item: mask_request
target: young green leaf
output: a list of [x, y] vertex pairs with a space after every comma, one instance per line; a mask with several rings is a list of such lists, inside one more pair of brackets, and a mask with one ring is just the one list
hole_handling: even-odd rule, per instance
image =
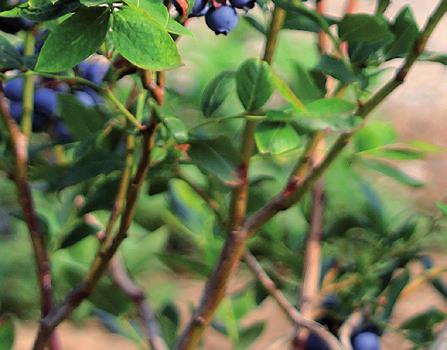
[[152, 20], [140, 9], [125, 8], [121, 10], [113, 13], [112, 36], [112, 40], [118, 52], [124, 56], [129, 61], [139, 67], [157, 71], [171, 69], [180, 66], [180, 57], [174, 42], [167, 30]]
[[357, 43], [370, 44], [380, 42], [390, 42], [394, 37], [393, 33], [389, 30], [388, 22], [383, 17], [364, 14], [356, 14], [352, 15], [346, 15], [338, 25], [338, 32], [341, 39], [350, 43]]
[[274, 122], [263, 122], [257, 126], [255, 136], [256, 144], [260, 153], [267, 154], [280, 154], [291, 150], [298, 147], [300, 144], [300, 138], [295, 130], [290, 124]]
[[212, 80], [205, 89], [202, 98], [202, 104], [201, 102], [202, 111], [205, 117], [212, 117], [217, 112], [234, 89], [235, 73], [230, 71], [226, 71], [221, 73]]
[[406, 6], [402, 10], [398, 15], [394, 23], [392, 24], [391, 29], [395, 36], [395, 40], [391, 43], [386, 53], [386, 59], [391, 59], [396, 58], [405, 57], [412, 48], [419, 34], [419, 30], [414, 16], [412, 11], [410, 7]]
[[13, 348], [15, 336], [15, 329], [13, 320], [10, 318], [0, 318], [0, 350], [10, 350]]
[[109, 25], [109, 17], [110, 13], [108, 8], [100, 7], [94, 7], [90, 8], [85, 8], [76, 13], [60, 24], [51, 32], [40, 53], [36, 67], [36, 71], [47, 72], [60, 72], [71, 68], [95, 52], [104, 41]]
[[247, 111], [254, 111], [262, 107], [270, 98], [273, 92], [273, 82], [272, 73], [269, 64], [259, 59], [254, 58], [245, 61], [239, 69], [236, 76], [237, 88], [237, 92], [240, 100]]

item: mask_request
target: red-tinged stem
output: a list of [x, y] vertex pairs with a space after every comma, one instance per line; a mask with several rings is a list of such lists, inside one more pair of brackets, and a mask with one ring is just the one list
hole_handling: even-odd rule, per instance
[[[44, 237], [40, 230], [37, 216], [34, 207], [32, 194], [28, 179], [28, 139], [26, 135], [21, 133], [10, 114], [8, 103], [3, 91], [3, 87], [1, 84], [0, 89], [0, 113], [9, 135], [15, 163], [13, 177], [18, 193], [18, 197], [19, 201], [29, 233], [32, 243], [35, 258], [41, 301], [41, 316], [44, 317], [49, 314], [53, 307], [53, 292], [50, 260], [45, 247]], [[60, 347], [56, 335], [52, 335], [49, 343], [51, 350], [58, 350]]]

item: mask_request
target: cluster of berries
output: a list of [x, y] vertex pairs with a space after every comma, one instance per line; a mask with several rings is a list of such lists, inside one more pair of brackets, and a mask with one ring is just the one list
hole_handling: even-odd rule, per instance
[[[49, 132], [58, 142], [71, 142], [71, 137], [65, 125], [58, 115], [58, 94], [63, 93], [71, 93], [85, 106], [91, 108], [102, 102], [101, 96], [98, 95], [96, 91], [89, 87], [85, 87], [73, 89], [66, 83], [50, 79], [39, 79], [35, 82], [34, 101], [34, 109], [32, 119], [32, 128], [33, 132]], [[11, 115], [17, 123], [21, 123], [23, 112], [23, 95], [24, 81], [23, 77], [17, 77], [11, 79], [5, 84], [4, 89], [5, 95], [9, 101], [10, 111]], [[94, 83], [99, 85], [103, 80], [109, 69], [109, 62], [97, 58], [93, 58], [85, 61], [76, 67], [75, 71], [77, 75]]]
[[[238, 22], [238, 14], [236, 9], [241, 9], [247, 11], [251, 9], [255, 6], [256, 0], [195, 0], [193, 7], [190, 12], [190, 17], [198, 17], [205, 16], [206, 25], [217, 34], [222, 34], [226, 35], [235, 28]], [[174, 5], [178, 8], [177, 2], [174, 0]]]

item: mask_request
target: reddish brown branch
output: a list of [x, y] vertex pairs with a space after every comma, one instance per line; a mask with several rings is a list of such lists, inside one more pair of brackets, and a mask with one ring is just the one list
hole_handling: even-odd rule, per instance
[[257, 279], [272, 297], [288, 318], [295, 326], [304, 328], [319, 336], [329, 347], [329, 349], [335, 350], [343, 349], [335, 336], [328, 331], [327, 329], [317, 322], [299, 312], [287, 299], [271, 278], [268, 275], [256, 259], [250, 252], [246, 251], [244, 255], [244, 259], [247, 265], [257, 278]]
[[[18, 198], [31, 239], [34, 253], [37, 271], [37, 276], [40, 292], [41, 304], [41, 314], [43, 318], [53, 309], [53, 292], [50, 260], [45, 247], [44, 237], [39, 227], [39, 222], [33, 204], [33, 200], [28, 178], [28, 140], [26, 136], [20, 132], [16, 124], [10, 114], [8, 103], [3, 91], [3, 84], [0, 87], [0, 113], [10, 137], [10, 141], [15, 163], [13, 177], [18, 193]], [[50, 338], [50, 349], [55, 350], [60, 348], [55, 334]]]
[[142, 322], [147, 344], [154, 350], [165, 350], [168, 348], [160, 335], [160, 329], [154, 312], [151, 306], [147, 301], [147, 297], [144, 292], [131, 278], [124, 267], [122, 260], [118, 254], [115, 254], [110, 263], [109, 271], [113, 282], [133, 301], [138, 312]]
[[118, 232], [115, 236], [106, 237], [105, 243], [101, 248], [92, 264], [88, 273], [81, 284], [76, 287], [70, 292], [62, 303], [41, 320], [39, 331], [33, 349], [40, 350], [44, 348], [48, 338], [55, 328], [58, 325], [69, 316], [74, 309], [93, 292], [110, 261], [127, 235], [128, 230], [133, 219], [137, 198], [141, 187], [147, 175], [149, 168], [151, 151], [154, 145], [158, 121], [153, 117], [150, 125], [142, 131], [143, 136], [141, 156], [136, 173], [128, 189], [126, 201]]

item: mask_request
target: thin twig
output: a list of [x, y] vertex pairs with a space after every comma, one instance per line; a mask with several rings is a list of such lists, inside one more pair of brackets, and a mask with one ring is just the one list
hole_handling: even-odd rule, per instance
[[109, 271], [112, 280], [134, 303], [138, 311], [140, 317], [142, 321], [147, 343], [154, 350], [164, 350], [168, 349], [166, 344], [160, 335], [160, 331], [157, 319], [151, 305], [150, 305], [144, 292], [131, 278], [124, 267], [122, 260], [119, 254], [115, 254], [110, 262]]
[[323, 326], [317, 322], [305, 316], [301, 313], [289, 302], [280, 289], [278, 289], [274, 282], [268, 275], [253, 255], [248, 250], [244, 254], [244, 259], [247, 265], [257, 278], [258, 280], [283, 311], [290, 321], [296, 326], [305, 328], [317, 335], [328, 345], [330, 349], [343, 349], [336, 337], [332, 334]]
[[151, 156], [151, 151], [154, 145], [158, 121], [153, 118], [150, 125], [142, 131], [142, 149], [141, 156], [136, 173], [128, 189], [126, 201], [118, 232], [114, 237], [110, 236], [106, 238], [106, 243], [98, 253], [95, 258], [83, 282], [73, 289], [59, 306], [51, 311], [48, 315], [41, 320], [38, 334], [33, 349], [36, 350], [42, 350], [49, 336], [55, 328], [59, 324], [68, 317], [75, 308], [92, 293], [106, 269], [110, 261], [126, 237], [134, 215], [136, 202], [142, 185], [147, 175], [149, 168]]
[[[240, 258], [245, 249], [245, 244], [246, 238], [244, 234], [239, 234], [239, 229], [245, 218], [247, 205], [249, 185], [248, 173], [250, 161], [255, 145], [254, 137], [257, 123], [251, 120], [247, 120], [244, 129], [242, 137], [241, 162], [237, 170], [240, 184], [235, 189], [232, 194], [229, 224], [229, 233], [221, 253], [220, 260], [210, 279], [206, 283], [199, 306], [191, 318], [180, 338], [176, 348], [180, 350], [186, 350], [195, 349], [204, 331], [211, 321], [214, 314], [218, 306], [225, 295], [229, 277], [236, 268]], [[284, 22], [286, 14], [284, 10], [276, 6], [273, 12], [263, 56], [263, 60], [271, 65], [277, 44], [278, 36]], [[238, 256], [237, 261], [232, 261], [231, 257], [235, 252]]]
[[[53, 292], [50, 260], [45, 247], [44, 236], [40, 231], [38, 218], [34, 209], [32, 194], [28, 179], [28, 139], [25, 134], [21, 133], [13, 119], [10, 113], [7, 100], [3, 91], [3, 85], [0, 83], [0, 113], [9, 135], [15, 163], [13, 177], [18, 193], [18, 198], [31, 239], [35, 258], [41, 301], [41, 316], [44, 317], [53, 309]], [[50, 349], [55, 350], [60, 348], [55, 334], [50, 338]]]
[[345, 350], [353, 350], [351, 342], [351, 337], [356, 328], [360, 326], [364, 321], [365, 317], [363, 311], [356, 311], [351, 314], [341, 326], [339, 332], [339, 338]]

